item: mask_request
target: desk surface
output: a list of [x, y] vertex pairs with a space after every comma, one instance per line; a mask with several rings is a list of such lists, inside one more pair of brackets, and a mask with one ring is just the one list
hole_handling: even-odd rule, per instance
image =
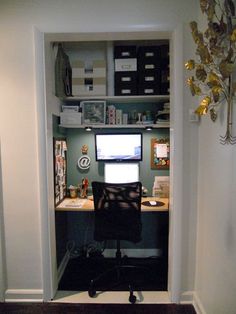
[[[55, 210], [58, 211], [93, 211], [94, 209], [93, 197], [88, 197], [87, 199], [73, 198], [66, 198], [57, 206]], [[144, 212], [156, 212], [160, 211], [160, 212], [164, 211], [168, 211], [169, 207], [169, 202], [168, 198], [167, 198], [145, 197], [143, 199], [142, 197], [142, 202], [146, 202], [153, 201], [163, 202], [165, 204], [162, 206], [147, 206], [141, 205], [141, 211]]]

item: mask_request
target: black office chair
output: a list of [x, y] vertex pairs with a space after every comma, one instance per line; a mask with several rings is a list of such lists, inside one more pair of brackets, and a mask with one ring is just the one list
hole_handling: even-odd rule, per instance
[[[120, 245], [121, 240], [131, 241], [131, 242], [136, 243], [141, 240], [141, 232], [142, 228], [141, 219], [141, 204], [142, 186], [140, 182], [124, 183], [120, 184], [114, 183], [92, 182], [92, 186], [95, 212], [95, 220], [94, 239], [97, 241], [112, 240], [116, 240], [117, 247], [116, 250], [116, 265], [110, 269], [107, 270], [90, 281], [88, 293], [90, 297], [94, 297], [96, 294], [95, 284], [104, 276], [108, 276], [109, 273], [115, 271], [117, 275], [117, 283], [120, 283], [121, 271], [125, 268], [127, 269], [140, 268], [136, 266], [122, 264]], [[133, 287], [132, 282], [128, 283], [130, 293], [129, 300], [132, 304], [136, 302], [136, 298], [133, 294]]]

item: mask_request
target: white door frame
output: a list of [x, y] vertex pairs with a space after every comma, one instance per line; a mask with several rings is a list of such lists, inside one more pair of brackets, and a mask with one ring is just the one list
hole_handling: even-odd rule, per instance
[[[183, 195], [182, 191], [183, 169], [182, 161], [183, 159], [183, 145], [182, 141], [183, 127], [183, 65], [183, 37], [182, 39], [183, 32], [182, 27], [178, 27], [173, 31], [170, 39], [173, 58], [172, 68], [171, 95], [171, 120], [171, 159], [172, 163], [170, 171], [171, 181], [170, 211], [169, 262], [169, 278], [168, 287], [171, 302], [180, 302], [181, 275], [181, 230]], [[48, 209], [49, 200], [48, 193], [48, 176], [47, 171], [48, 167], [47, 162], [47, 129], [46, 122], [47, 116], [45, 90], [45, 72], [44, 49], [44, 34], [35, 28], [34, 32], [35, 36], [35, 58], [36, 88], [37, 115], [38, 119], [38, 146], [39, 166], [41, 222], [42, 261], [44, 301], [52, 299], [57, 289], [57, 284], [55, 281], [56, 266], [55, 261], [55, 237], [51, 236], [50, 226], [55, 224], [55, 218], [50, 213]]]
[[47, 130], [46, 123], [47, 119], [45, 81], [45, 58], [44, 33], [39, 31], [37, 28], [34, 28], [35, 56], [35, 65], [36, 87], [36, 101], [37, 111], [38, 151], [39, 173], [39, 197], [40, 207], [41, 229], [42, 264], [43, 296], [44, 301], [52, 300], [53, 294], [53, 283], [52, 276], [53, 272], [51, 243], [50, 232], [50, 217], [48, 207], [48, 190], [47, 157]]
[[2, 172], [1, 153], [1, 138], [0, 140], [0, 302], [3, 302], [5, 298], [6, 282], [6, 269], [5, 250], [5, 245], [4, 226], [4, 222], [3, 203], [3, 199], [2, 180]]

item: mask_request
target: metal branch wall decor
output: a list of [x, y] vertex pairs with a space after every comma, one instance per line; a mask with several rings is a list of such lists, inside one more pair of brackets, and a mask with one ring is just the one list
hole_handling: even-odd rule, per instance
[[193, 96], [201, 96], [200, 104], [194, 112], [200, 116], [209, 113], [213, 122], [217, 119], [218, 111], [221, 104], [227, 105], [227, 126], [225, 135], [220, 137], [220, 144], [236, 144], [236, 137], [232, 135], [232, 114], [233, 100], [236, 90], [236, 81], [232, 78], [236, 67], [235, 63], [236, 59], [236, 27], [233, 23], [235, 19], [235, 7], [232, 0], [200, 0], [201, 12], [207, 16], [207, 29], [203, 32], [199, 31], [197, 22], [193, 21], [190, 24], [193, 40], [197, 46], [196, 51], [197, 61], [190, 59], [185, 64], [186, 69], [190, 71], [194, 71], [194, 74], [187, 79], [187, 83]]

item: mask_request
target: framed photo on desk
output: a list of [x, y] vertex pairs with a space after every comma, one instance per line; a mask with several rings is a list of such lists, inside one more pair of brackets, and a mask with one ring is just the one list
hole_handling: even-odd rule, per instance
[[169, 142], [169, 138], [162, 138], [160, 139], [156, 138], [152, 138], [151, 141], [151, 169], [161, 169], [166, 170], [164, 169], [169, 169], [170, 160], [169, 159], [170, 151]]

